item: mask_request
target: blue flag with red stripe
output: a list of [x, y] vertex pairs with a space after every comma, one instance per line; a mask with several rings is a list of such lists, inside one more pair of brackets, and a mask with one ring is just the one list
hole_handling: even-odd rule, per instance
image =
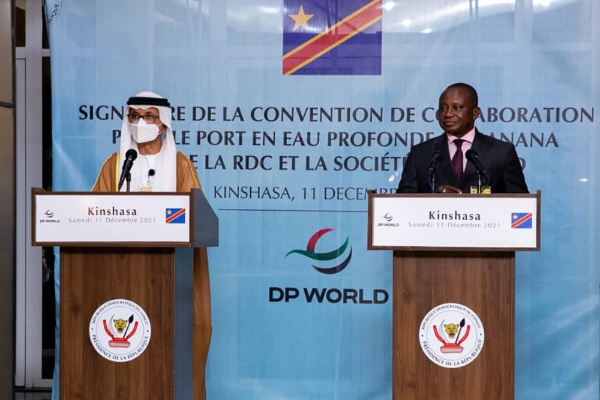
[[171, 224], [181, 223], [185, 223], [185, 220], [186, 212], [185, 208], [168, 208], [167, 207], [166, 212], [165, 222]]
[[511, 229], [532, 229], [532, 213], [524, 213], [513, 212], [511, 215]]
[[283, 15], [283, 75], [381, 75], [382, 41], [382, 0], [332, 0], [328, 1], [284, 0]]

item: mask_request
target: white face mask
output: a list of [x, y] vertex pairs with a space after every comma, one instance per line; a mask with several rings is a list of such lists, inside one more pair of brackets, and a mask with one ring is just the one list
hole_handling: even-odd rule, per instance
[[159, 134], [159, 127], [155, 124], [149, 124], [141, 117], [137, 124], [129, 123], [129, 127], [133, 140], [137, 143], [145, 143], [153, 141]]

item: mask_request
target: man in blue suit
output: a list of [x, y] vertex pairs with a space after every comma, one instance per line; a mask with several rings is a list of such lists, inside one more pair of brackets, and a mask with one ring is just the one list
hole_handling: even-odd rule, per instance
[[474, 188], [487, 188], [492, 193], [528, 193], [528, 189], [514, 145], [480, 133], [473, 124], [480, 114], [477, 91], [471, 86], [464, 83], [455, 83], [444, 90], [439, 99], [439, 106], [436, 115], [444, 134], [412, 147], [405, 164], [397, 192], [402, 193], [420, 193], [443, 192], [465, 193], [473, 192]]

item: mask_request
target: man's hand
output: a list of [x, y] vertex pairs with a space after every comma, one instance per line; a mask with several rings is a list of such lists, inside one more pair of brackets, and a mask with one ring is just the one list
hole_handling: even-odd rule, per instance
[[450, 193], [461, 194], [462, 192], [461, 190], [457, 188], [450, 185], [442, 185], [438, 187], [437, 186], [436, 192], [439, 193]]

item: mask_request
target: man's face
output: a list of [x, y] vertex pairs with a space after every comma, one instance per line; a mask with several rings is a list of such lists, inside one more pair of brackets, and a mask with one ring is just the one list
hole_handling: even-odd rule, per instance
[[[130, 108], [129, 113], [129, 122], [135, 123], [139, 122], [139, 119], [144, 119], [146, 123], [151, 124], [156, 124], [159, 128], [159, 132], [162, 132], [164, 126], [161, 121], [159, 116], [159, 112], [157, 108], [153, 107], [150, 107], [146, 109], [140, 108], [136, 109], [134, 108]], [[136, 115], [138, 116], [137, 121], [131, 117]]]
[[475, 106], [474, 101], [469, 91], [464, 88], [450, 88], [443, 92], [439, 100], [439, 107], [436, 114], [441, 128], [447, 133], [459, 137], [461, 137], [467, 133], [473, 128], [475, 119], [479, 116], [480, 112], [479, 108]]

